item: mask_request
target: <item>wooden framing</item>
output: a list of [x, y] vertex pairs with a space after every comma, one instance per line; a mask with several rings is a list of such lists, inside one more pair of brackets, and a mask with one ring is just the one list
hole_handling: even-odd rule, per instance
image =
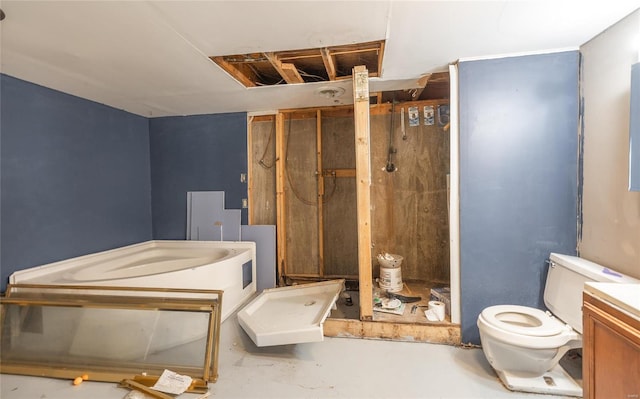
[[351, 78], [350, 70], [357, 65], [365, 65], [369, 72], [369, 76], [380, 76], [382, 65], [385, 44], [384, 40], [370, 42], [317, 48], [260, 53], [213, 56], [208, 57], [238, 81], [247, 87], [276, 85], [284, 83], [291, 84], [311, 82], [345, 80]]
[[288, 63], [283, 63], [275, 53], [269, 52], [271, 53], [265, 53], [265, 55], [276, 70], [288, 84], [300, 83], [304, 83], [304, 81], [300, 75], [294, 64]]
[[218, 64], [222, 68], [234, 78], [246, 87], [255, 87], [256, 83], [251, 79], [242, 71], [240, 69], [236, 68], [230, 63], [225, 60], [224, 57], [211, 57], [211, 60]]
[[253, 167], [252, 151], [253, 143], [252, 134], [253, 116], [247, 116], [247, 152], [248, 156], [247, 175], [247, 206], [248, 224], [254, 224], [253, 205], [254, 192], [253, 191], [253, 174], [254, 176]]
[[424, 90], [429, 81], [431, 76], [433, 75], [429, 74], [428, 74], [423, 76], [418, 80], [418, 86], [419, 86], [413, 94], [412, 92], [412, 97], [415, 99], [419, 98]]
[[343, 178], [356, 177], [356, 174], [355, 169], [322, 169], [322, 175], [325, 176], [333, 176], [337, 178]]
[[440, 344], [457, 345], [461, 343], [460, 329], [458, 325], [441, 323], [427, 324], [400, 323], [377, 321], [368, 321], [348, 319], [341, 319], [327, 318], [324, 324], [324, 335], [331, 337], [354, 338], [361, 338], [434, 343]]
[[[333, 154], [335, 150], [330, 144], [324, 151], [331, 151], [322, 156], [322, 147], [329, 144], [323, 142], [326, 138], [332, 140], [333, 120], [338, 119], [351, 119], [351, 127], [344, 126], [348, 129], [355, 129], [355, 114], [353, 105], [342, 106], [280, 110], [277, 114], [250, 116], [250, 124], [274, 123], [274, 136], [277, 130], [277, 136], [273, 141], [268, 160], [284, 159], [287, 139], [285, 133], [289, 123], [309, 119], [306, 123], [308, 147], [315, 146], [306, 152], [308, 173], [315, 173], [316, 177], [308, 179], [318, 179], [312, 183], [314, 188], [307, 186], [306, 200], [312, 201], [313, 206], [318, 208], [318, 212], [313, 213], [318, 217], [313, 222], [313, 244], [320, 252], [312, 254], [316, 268], [298, 267], [296, 263], [292, 264], [291, 237], [297, 237], [296, 229], [292, 230], [291, 221], [291, 212], [288, 204], [293, 200], [293, 196], [289, 197], [288, 180], [285, 170], [285, 164], [275, 160], [276, 167], [272, 169], [273, 188], [272, 197], [267, 199], [269, 204], [274, 204], [272, 219], [265, 219], [268, 213], [257, 213], [261, 216], [260, 223], [274, 224], [278, 226], [278, 240], [280, 244], [278, 250], [278, 275], [289, 277], [294, 280], [301, 279], [323, 279], [337, 277], [351, 279], [358, 279], [358, 268], [356, 256], [356, 238], [354, 234], [353, 251], [354, 257], [350, 264], [354, 267], [340, 266], [336, 268], [327, 250], [331, 251], [333, 245], [331, 240], [327, 241], [327, 224], [334, 225], [327, 218], [327, 210], [331, 216], [336, 212], [326, 203], [331, 193], [330, 183], [343, 178], [352, 179], [351, 188], [352, 192], [356, 194], [356, 171], [355, 158], [352, 159], [352, 167], [340, 162], [333, 164]], [[406, 240], [407, 236], [412, 236], [412, 231], [395, 232], [392, 236], [383, 232], [388, 229], [393, 229], [393, 219], [403, 220], [408, 213], [400, 210], [393, 216], [389, 213], [394, 208], [387, 208], [393, 203], [398, 202], [407, 205], [406, 209], [412, 209], [411, 204], [403, 203], [404, 197], [395, 198], [387, 189], [380, 191], [381, 185], [388, 184], [387, 180], [393, 178], [398, 183], [399, 176], [380, 173], [378, 166], [381, 162], [381, 153], [387, 154], [380, 148], [382, 140], [380, 136], [388, 134], [388, 127], [380, 128], [386, 125], [392, 108], [391, 104], [369, 104], [370, 134], [369, 162], [374, 166], [370, 171], [371, 196], [370, 200], [371, 208], [371, 220], [375, 219], [375, 225], [371, 224], [371, 245], [376, 244], [377, 249], [389, 251], [399, 242], [403, 245], [411, 245], [410, 240]], [[433, 131], [422, 125], [412, 128], [412, 134], [409, 141], [401, 141], [397, 144], [399, 148], [409, 152], [403, 157], [403, 161], [414, 162], [417, 151], [429, 160], [429, 164], [438, 164], [438, 154], [449, 152], [440, 149], [440, 141], [445, 140], [441, 130]], [[405, 270], [416, 268], [420, 265], [414, 261], [416, 256], [424, 258], [424, 254], [418, 251], [426, 251], [430, 254], [428, 263], [422, 262], [424, 273], [419, 275], [408, 273], [415, 279], [422, 279], [442, 283], [446, 280], [439, 279], [447, 276], [437, 276], [433, 281], [430, 273], [437, 268], [440, 250], [432, 251], [424, 245], [408, 252], [406, 248], [402, 248], [405, 257], [408, 261]], [[249, 190], [253, 209], [249, 209], [250, 217], [250, 223], [256, 223], [254, 219], [256, 209], [262, 210], [265, 205], [264, 199], [255, 199], [252, 194], [261, 195], [253, 186], [262, 187], [250, 172]], [[434, 201], [437, 196], [443, 195], [444, 191], [431, 176], [427, 182], [423, 176], [417, 178], [432, 190], [428, 192], [429, 201]], [[264, 132], [265, 127], [259, 127], [249, 126], [249, 131], [258, 144], [260, 155], [253, 154], [257, 149], [249, 149], [253, 156], [259, 156], [263, 154], [266, 136], [255, 136], [253, 131]], [[421, 109], [425, 106], [430, 105], [434, 107], [447, 103], [447, 99], [402, 102], [403, 107], [415, 106]], [[420, 225], [424, 225], [425, 218], [429, 215], [437, 218], [436, 223], [427, 223], [428, 226], [436, 226], [443, 209], [439, 206], [435, 208], [428, 204], [431, 213], [421, 214]], [[354, 195], [350, 201], [350, 213], [353, 217], [354, 227], [356, 222], [357, 205], [357, 199]], [[343, 139], [353, 138], [355, 144], [355, 133], [344, 132], [348, 134]], [[250, 170], [257, 167], [256, 159], [252, 159]], [[373, 275], [377, 273], [377, 266], [372, 259]], [[428, 241], [434, 245], [440, 246], [439, 241]], [[263, 176], [263, 169], [258, 168], [259, 176]], [[429, 229], [429, 234], [438, 229], [434, 227]], [[355, 157], [355, 146], [351, 154]], [[316, 222], [325, 226], [315, 226]], [[412, 217], [413, 225], [417, 219]], [[385, 237], [396, 237], [381, 239], [381, 235]], [[281, 279], [280, 284], [287, 283]], [[443, 129], [436, 126], [432, 129]], [[389, 201], [384, 198], [390, 195]], [[382, 202], [383, 206], [376, 206]], [[274, 165], [272, 160], [269, 164]], [[372, 252], [372, 257], [376, 254]]]
[[357, 209], [359, 282], [360, 286], [359, 290], [360, 300], [360, 320], [372, 320], [373, 316], [372, 274], [371, 251], [371, 202], [370, 188], [371, 184], [370, 143], [369, 98], [369, 91], [368, 70], [363, 66], [356, 66], [353, 70], [354, 115], [355, 127]]
[[323, 62], [329, 78], [330, 81], [336, 80], [336, 68], [334, 60], [329, 51], [330, 50], [326, 48], [322, 48], [320, 51], [322, 56]]
[[324, 179], [322, 161], [322, 119], [321, 110], [317, 110], [316, 117], [316, 166], [317, 188], [317, 204], [318, 226], [318, 260], [319, 274], [321, 277], [325, 275], [324, 264], [324, 217], [323, 213], [324, 191]]
[[276, 231], [277, 239], [277, 277], [280, 285], [284, 285], [283, 276], [285, 268], [286, 256], [286, 222], [284, 205], [286, 200], [284, 187], [285, 181], [285, 164], [284, 160], [285, 154], [284, 144], [285, 140], [284, 121], [284, 114], [280, 112], [276, 115], [276, 211], [277, 227]]
[[[280, 285], [340, 278], [359, 281], [360, 320], [328, 318], [325, 324], [325, 336], [350, 337], [438, 343], [460, 345], [460, 326], [453, 323], [427, 323], [406, 317], [400, 321], [373, 311], [373, 276], [378, 272], [373, 249], [374, 241], [377, 249], [395, 247], [378, 237], [386, 218], [378, 216], [388, 211], [376, 205], [388, 191], [380, 191], [380, 187], [390, 183], [385, 179], [395, 179], [393, 184], [403, 184], [399, 180], [402, 174], [380, 174], [380, 135], [388, 135], [388, 123], [392, 107], [390, 103], [371, 103], [371, 94], [367, 89], [354, 87], [354, 105], [289, 109], [279, 110], [280, 125], [276, 145], [277, 159], [284, 159], [287, 122], [295, 121], [293, 131], [297, 133], [296, 123], [300, 123], [306, 133], [304, 156], [306, 173], [316, 172], [318, 182], [307, 180], [306, 199], [311, 201], [316, 196], [319, 232], [331, 224], [331, 201], [327, 202], [331, 187], [330, 179], [351, 178], [349, 204], [356, 204], [357, 209], [350, 209], [349, 214], [358, 216], [357, 274], [354, 274], [355, 259], [350, 262], [351, 268], [343, 269], [335, 266], [331, 259], [331, 228], [326, 236], [304, 242], [319, 243], [321, 260], [317, 268], [298, 268], [293, 258], [286, 260], [293, 244], [289, 241], [289, 253], [285, 247], [278, 246], [278, 271], [281, 277]], [[438, 160], [437, 155], [448, 153], [435, 143], [446, 138], [442, 127], [437, 125], [428, 127], [421, 123], [419, 127], [408, 128], [409, 140], [399, 142], [398, 146], [409, 150], [402, 160], [413, 161], [418, 154], [431, 163]], [[341, 140], [353, 137], [355, 148], [350, 154], [356, 155], [355, 168], [350, 168], [353, 163], [335, 163], [331, 138], [334, 131], [334, 119], [350, 119], [351, 127], [341, 121]], [[286, 232], [285, 215], [287, 201], [293, 201], [293, 194], [284, 199], [287, 179], [283, 168], [279, 173], [282, 183], [278, 189], [278, 199], [285, 201], [277, 207], [283, 216], [278, 219], [278, 242], [287, 245], [287, 234], [296, 236], [291, 220], [287, 221], [290, 231]], [[422, 108], [429, 105], [435, 108], [450, 101], [443, 99], [403, 101], [401, 106]], [[428, 196], [446, 195], [435, 180], [430, 182]], [[413, 261], [402, 267], [407, 271], [412, 267], [428, 271], [430, 266]], [[419, 252], [424, 246], [417, 246], [415, 253], [402, 252], [407, 260], [424, 255]], [[403, 202], [405, 197], [392, 198], [399, 209], [413, 209]], [[266, 122], [274, 117], [261, 115], [253, 117], [253, 121]], [[404, 224], [403, 215], [408, 213], [400, 211], [395, 217]], [[399, 238], [396, 230], [395, 239], [410, 247], [411, 243]], [[423, 281], [422, 276], [411, 275], [417, 281]], [[404, 237], [413, 230], [408, 229], [399, 237]], [[369, 203], [362, 197], [368, 194]], [[442, 282], [426, 278], [424, 281]], [[326, 153], [322, 158], [323, 144]], [[437, 215], [434, 207], [431, 216]], [[317, 134], [313, 138], [314, 125]], [[314, 194], [312, 185], [318, 189]], [[354, 190], [359, 196], [353, 198]], [[401, 111], [396, 104], [396, 113]], [[316, 230], [315, 221], [311, 229]]]
[[[327, 200], [325, 190], [326, 177], [333, 179], [344, 178], [355, 179], [356, 175], [355, 168], [325, 169], [323, 162], [323, 131], [322, 118], [333, 110], [328, 110], [317, 108], [312, 111], [302, 110], [302, 116], [294, 111], [279, 112], [282, 123], [276, 127], [276, 131], [282, 131], [276, 136], [277, 159], [285, 160], [287, 149], [285, 143], [289, 140], [284, 131], [287, 121], [315, 118], [315, 140], [314, 164], [308, 172], [313, 172], [316, 178], [314, 198], [312, 204], [316, 209], [313, 214], [317, 217], [317, 235], [313, 242], [316, 246], [317, 251], [312, 259], [318, 267], [313, 271], [308, 269], [303, 271], [299, 263], [292, 263], [291, 259], [292, 237], [297, 237], [296, 229], [287, 218], [291, 211], [290, 206], [294, 196], [288, 195], [290, 177], [287, 176], [286, 163], [276, 164], [276, 209], [278, 215], [276, 219], [278, 243], [285, 243], [277, 247], [278, 259], [278, 270], [280, 285], [286, 285], [289, 279], [297, 280], [314, 279], [343, 278], [354, 280], [358, 279], [357, 269], [353, 270], [332, 270], [325, 267], [325, 253], [327, 249], [325, 240], [326, 214], [327, 210], [324, 204]], [[260, 116], [253, 119], [261, 122], [268, 121], [268, 117]], [[343, 116], [350, 117], [354, 116], [352, 110], [348, 110]], [[354, 217], [354, 231], [356, 229]], [[353, 207], [357, 206], [353, 201]], [[310, 122], [307, 127], [311, 126]]]

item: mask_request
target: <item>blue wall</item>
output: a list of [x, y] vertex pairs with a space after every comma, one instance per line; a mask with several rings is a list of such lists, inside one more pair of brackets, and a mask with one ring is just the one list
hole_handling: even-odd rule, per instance
[[545, 261], [551, 252], [575, 255], [577, 242], [576, 231], [577, 203], [577, 141], [579, 52], [574, 51], [550, 54], [465, 62], [459, 63], [460, 129], [460, 207], [462, 342], [480, 343], [476, 324], [477, 315], [486, 307], [497, 304], [515, 304], [544, 308], [542, 297], [546, 275]]
[[[177, 117], [154, 118], [149, 121], [150, 140], [151, 150], [153, 234], [154, 239], [186, 239], [186, 192], [191, 191], [225, 191], [225, 205], [227, 209], [241, 209], [242, 199], [247, 197], [247, 184], [240, 181], [240, 174], [247, 172], [247, 127], [246, 113], [233, 113]], [[247, 224], [246, 208], [242, 211], [242, 223]]]
[[8, 276], [14, 271], [45, 263], [151, 239], [151, 224], [148, 119], [16, 79], [6, 75], [0, 75], [0, 139], [1, 203], [0, 262], [2, 291], [6, 285]]
[[[227, 208], [239, 208], [246, 193], [246, 184], [240, 182], [240, 173], [247, 172], [246, 113], [157, 118], [151, 120], [1, 75], [1, 253], [2, 288], [13, 271], [44, 263], [151, 239], [183, 239], [186, 233], [186, 191], [225, 190]], [[577, 177], [578, 52], [551, 54], [460, 63], [461, 251], [462, 337], [464, 342], [480, 343], [475, 320], [482, 309], [493, 304], [507, 303], [543, 307], [542, 292], [546, 275], [545, 261], [550, 252], [576, 254]]]
[[[247, 171], [246, 113], [241, 113], [148, 119], [0, 74], [1, 192], [0, 266], [1, 290], [5, 289], [8, 277], [14, 271], [46, 263], [152, 239], [184, 239], [186, 226], [186, 191], [222, 190], [226, 192], [226, 208], [241, 208], [242, 198], [246, 198], [246, 183], [240, 183], [240, 174]], [[243, 224], [248, 217], [243, 209]]]

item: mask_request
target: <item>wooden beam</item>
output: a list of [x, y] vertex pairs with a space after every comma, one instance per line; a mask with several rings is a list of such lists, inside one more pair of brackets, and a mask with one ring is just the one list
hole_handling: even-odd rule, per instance
[[336, 70], [334, 60], [328, 48], [322, 48], [320, 49], [322, 56], [323, 62], [329, 78], [330, 81], [336, 80]]
[[410, 99], [414, 101], [418, 100], [425, 88], [429, 81], [431, 77], [431, 74], [427, 74], [418, 79], [418, 84], [419, 88], [412, 94], [412, 99]]
[[[442, 104], [449, 104], [449, 99], [440, 99], [438, 100], [428, 100], [412, 101], [402, 102], [402, 106], [406, 108], [416, 106], [422, 109], [426, 105], [431, 105], [435, 107]], [[385, 103], [381, 104], [377, 104], [371, 105], [370, 110], [370, 116], [379, 115], [389, 115], [392, 107], [391, 103]]]
[[302, 273], [291, 273], [286, 275], [287, 279], [292, 280], [322, 281], [329, 279], [338, 279], [357, 280], [358, 276], [356, 275], [332, 274], [328, 274], [321, 276], [318, 274], [306, 273], [308, 274]]
[[276, 54], [272, 52], [264, 53], [272, 65], [276, 70], [288, 84], [303, 83], [305, 82], [297, 70], [294, 64], [288, 63], [282, 63]]
[[322, 175], [326, 177], [331, 176], [331, 177], [340, 178], [351, 178], [356, 177], [356, 170], [354, 169], [323, 169], [322, 171]]
[[209, 58], [218, 65], [235, 79], [247, 87], [255, 87], [257, 84], [250, 79], [244, 74], [231, 64], [224, 60], [225, 57], [217, 56], [215, 57], [211, 57]]
[[290, 84], [301, 83], [305, 83], [294, 64], [290, 63], [281, 63], [281, 69], [277, 71], [283, 76], [286, 82]]
[[286, 244], [285, 193], [284, 187], [285, 183], [285, 164], [284, 160], [285, 152], [285, 146], [284, 148], [285, 138], [284, 114], [280, 112], [276, 116], [276, 161], [276, 221], [277, 251], [277, 264], [278, 280], [282, 286], [284, 282], [284, 274], [286, 271]]
[[460, 326], [448, 323], [419, 324], [407, 323], [396, 323], [376, 321], [362, 321], [350, 319], [345, 319], [327, 318], [323, 326], [323, 332], [324, 336], [333, 337], [338, 337], [380, 339], [399, 341], [424, 342], [453, 345], [460, 345], [461, 339]]
[[386, 42], [381, 40], [380, 44], [380, 48], [378, 54], [378, 62], [376, 74], [377, 78], [382, 76], [382, 66], [384, 54], [385, 46]]
[[355, 66], [353, 70], [354, 117], [355, 133], [356, 168], [357, 214], [358, 248], [359, 282], [360, 314], [360, 320], [373, 320], [372, 270], [371, 249], [371, 195], [370, 191], [371, 181], [370, 148], [369, 90], [369, 83], [368, 72], [365, 66]]

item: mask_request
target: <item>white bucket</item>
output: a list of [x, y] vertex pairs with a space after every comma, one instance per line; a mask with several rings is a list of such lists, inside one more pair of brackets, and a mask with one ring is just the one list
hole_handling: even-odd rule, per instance
[[394, 268], [387, 268], [380, 266], [380, 275], [379, 282], [380, 288], [390, 292], [398, 292], [402, 290], [403, 286], [401, 273], [401, 269], [399, 266]]

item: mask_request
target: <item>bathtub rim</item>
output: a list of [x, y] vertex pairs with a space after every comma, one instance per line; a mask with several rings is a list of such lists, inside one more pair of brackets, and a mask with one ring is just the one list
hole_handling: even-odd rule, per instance
[[[91, 261], [99, 261], [101, 257], [106, 261], [115, 257], [119, 257], [138, 252], [146, 249], [179, 247], [180, 249], [199, 248], [197, 249], [209, 248], [248, 249], [252, 251], [252, 259], [255, 259], [256, 243], [248, 241], [199, 241], [177, 240], [151, 240], [120, 247], [65, 259], [49, 263], [31, 267], [13, 272], [9, 277], [9, 284], [27, 283], [45, 276], [60, 273]], [[255, 261], [252, 273], [255, 282], [256, 268]]]

